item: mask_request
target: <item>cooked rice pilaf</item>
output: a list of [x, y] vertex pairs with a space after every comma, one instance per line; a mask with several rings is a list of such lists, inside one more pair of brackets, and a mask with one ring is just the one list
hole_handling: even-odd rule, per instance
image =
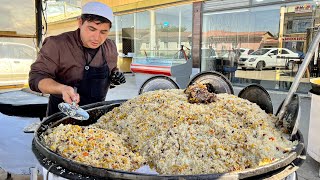
[[[125, 164], [118, 160], [117, 167], [123, 170], [132, 170], [137, 168], [147, 160], [148, 164], [156, 169], [158, 173], [165, 175], [190, 174], [202, 174], [221, 173], [252, 168], [272, 162], [285, 156], [297, 143], [287, 140], [279, 129], [275, 128], [276, 117], [271, 114], [267, 114], [257, 105], [248, 101], [229, 94], [217, 94], [217, 101], [207, 104], [192, 104], [188, 103], [187, 97], [182, 90], [172, 89], [147, 92], [133, 99], [127, 101], [120, 106], [107, 113], [99, 119], [97, 123], [85, 128], [90, 132], [90, 129], [99, 130], [113, 135], [115, 141], [119, 141], [119, 149], [130, 148], [120, 152], [132, 151], [135, 155], [128, 159], [128, 163], [134, 163], [134, 165]], [[115, 162], [101, 158], [100, 147], [96, 146], [84, 145], [90, 147], [89, 154], [93, 154], [92, 159], [86, 158], [82, 162], [99, 167], [113, 167]], [[70, 144], [63, 143], [59, 138], [66, 139], [67, 134], [58, 129], [61, 125], [53, 131], [64, 136], [50, 135], [44, 138], [49, 142], [53, 141], [56, 146], [65, 146], [70, 149]], [[57, 152], [68, 158], [81, 155], [79, 152], [58, 150]], [[78, 132], [72, 132], [69, 141], [77, 137]], [[112, 140], [106, 138], [106, 143], [113, 144]], [[58, 147], [52, 147], [48, 146], [55, 151]], [[114, 154], [113, 158], [120, 159]]]
[[71, 159], [78, 162], [97, 167], [130, 171], [132, 171], [138, 168], [145, 162], [142, 156], [141, 157], [138, 153], [134, 153], [125, 146], [122, 139], [118, 134], [104, 130], [92, 127], [83, 127], [76, 125], [65, 125], [61, 124], [54, 128], [52, 132], [45, 136], [44, 137], [44, 142], [48, 145], [50, 149], [60, 154], [64, 157]]

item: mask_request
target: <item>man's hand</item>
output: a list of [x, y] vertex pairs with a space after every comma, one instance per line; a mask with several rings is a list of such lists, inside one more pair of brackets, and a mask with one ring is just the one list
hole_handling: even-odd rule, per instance
[[115, 71], [111, 73], [111, 84], [115, 85], [119, 85], [124, 83], [126, 82], [125, 77], [123, 73], [118, 71]]
[[73, 101], [75, 101], [77, 105], [80, 101], [80, 97], [79, 94], [75, 92], [74, 88], [65, 85], [61, 90], [62, 97], [65, 102], [69, 104], [72, 104]]
[[75, 92], [75, 89], [69, 86], [59, 83], [54, 80], [50, 78], [46, 78], [39, 81], [38, 87], [41, 92], [47, 94], [61, 94], [63, 99], [66, 103], [72, 104], [73, 100], [77, 103], [80, 101], [80, 97], [78, 93]]

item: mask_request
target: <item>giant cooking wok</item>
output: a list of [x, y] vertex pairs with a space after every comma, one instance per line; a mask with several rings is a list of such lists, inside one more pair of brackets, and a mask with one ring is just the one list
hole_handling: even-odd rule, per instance
[[227, 173], [211, 174], [189, 175], [167, 175], [163, 176], [159, 175], [138, 173], [111, 169], [99, 168], [79, 163], [66, 158], [49, 149], [45, 144], [41, 137], [47, 130], [61, 124], [71, 124], [83, 126], [86, 126], [96, 122], [100, 117], [114, 108], [119, 106], [127, 100], [118, 100], [116, 101], [109, 101], [92, 104], [83, 107], [89, 114], [91, 118], [87, 121], [78, 121], [65, 116], [61, 113], [57, 113], [49, 117], [43, 121], [38, 129], [36, 130], [32, 145], [32, 149], [36, 157], [42, 166], [50, 170], [51, 173], [70, 179], [104, 179], [108, 178], [117, 179], [189, 179], [214, 179], [218, 178], [247, 179], [258, 179], [262, 177], [266, 177], [285, 172], [289, 172], [285, 169], [292, 169], [293, 166], [298, 167], [305, 161], [300, 157], [305, 155], [304, 144], [303, 137], [299, 130], [292, 140], [296, 140], [299, 142], [295, 149], [290, 152], [287, 156], [275, 162], [260, 167], [247, 169], [240, 171]]

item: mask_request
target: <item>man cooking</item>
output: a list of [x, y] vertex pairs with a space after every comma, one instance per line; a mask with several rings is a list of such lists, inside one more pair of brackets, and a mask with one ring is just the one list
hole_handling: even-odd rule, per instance
[[64, 101], [70, 104], [74, 101], [80, 105], [84, 105], [101, 101], [104, 101], [108, 90], [110, 86], [125, 83], [125, 76], [116, 68], [118, 55], [116, 45], [112, 40], [108, 39], [108, 35], [112, 26], [113, 14], [111, 8], [104, 4], [99, 2], [89, 2], [82, 7], [82, 12], [81, 16], [78, 20], [78, 29], [74, 31], [66, 32], [56, 36], [52, 36], [45, 39], [36, 61], [31, 65], [31, 69], [29, 75], [29, 84], [31, 89], [35, 91], [50, 94], [47, 112], [47, 117], [59, 111], [58, 104]]

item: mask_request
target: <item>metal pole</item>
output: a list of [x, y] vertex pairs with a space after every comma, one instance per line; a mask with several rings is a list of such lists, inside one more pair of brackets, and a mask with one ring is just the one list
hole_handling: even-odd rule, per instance
[[42, 44], [42, 0], [35, 0], [36, 16], [35, 15], [36, 19], [36, 32], [37, 48], [40, 48]]
[[178, 37], [178, 45], [182, 45], [181, 42], [181, 33], [182, 19], [182, 13], [180, 8], [179, 10], [179, 28], [178, 26], [179, 29], [178, 34], [179, 32]]
[[285, 112], [286, 112], [289, 102], [293, 95], [296, 91], [298, 87], [300, 81], [305, 72], [306, 68], [307, 69], [310, 62], [314, 53], [318, 46], [320, 41], [320, 28], [319, 28], [316, 36], [313, 40], [311, 45], [299, 69], [299, 70], [296, 75], [292, 85], [291, 86], [287, 96], [282, 106], [278, 115], [278, 121], [276, 124], [278, 125], [278, 123], [283, 117]]
[[38, 171], [36, 167], [31, 167], [33, 168], [30, 168], [31, 173], [30, 176], [30, 180], [37, 180], [38, 176]]

